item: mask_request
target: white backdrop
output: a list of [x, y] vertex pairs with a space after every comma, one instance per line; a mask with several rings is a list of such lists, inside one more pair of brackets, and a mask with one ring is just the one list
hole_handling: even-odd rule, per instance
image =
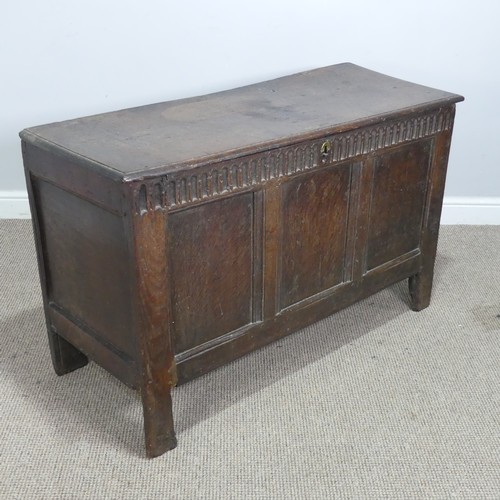
[[425, 0], [410, 3], [399, 0], [352, 0], [339, 2], [323, 0], [255, 0], [248, 2], [233, 0], [141, 0], [4, 0], [0, 14], [0, 216], [6, 216], [10, 197], [12, 211], [21, 215], [25, 189], [18, 133], [24, 127], [132, 106], [208, 93], [317, 67], [348, 61], [401, 78], [465, 95], [466, 101], [458, 105], [446, 194], [449, 205], [477, 205], [477, 215], [488, 205], [497, 218], [500, 212], [499, 132], [496, 117], [500, 110], [500, 31], [498, 27], [500, 4], [494, 0], [461, 1]]

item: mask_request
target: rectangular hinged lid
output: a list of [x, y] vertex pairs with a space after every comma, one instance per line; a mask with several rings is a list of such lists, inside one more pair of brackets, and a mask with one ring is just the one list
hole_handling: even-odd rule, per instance
[[392, 116], [403, 116], [411, 113], [448, 105], [463, 100], [461, 96], [400, 80], [348, 63], [344, 63], [280, 78], [236, 89], [198, 97], [143, 106], [30, 128], [20, 133], [22, 138], [48, 149], [62, 148], [72, 155], [92, 159], [93, 165], [123, 177], [131, 178], [159, 171], [166, 173], [212, 159], [223, 159], [316, 137], [324, 133], [333, 133], [380, 121]]

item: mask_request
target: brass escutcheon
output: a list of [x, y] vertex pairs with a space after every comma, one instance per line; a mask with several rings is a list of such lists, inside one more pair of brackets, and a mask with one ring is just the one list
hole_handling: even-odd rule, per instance
[[323, 162], [326, 161], [327, 157], [328, 157], [331, 150], [331, 145], [330, 141], [325, 141], [321, 146], [320, 151], [322, 156], [322, 160]]

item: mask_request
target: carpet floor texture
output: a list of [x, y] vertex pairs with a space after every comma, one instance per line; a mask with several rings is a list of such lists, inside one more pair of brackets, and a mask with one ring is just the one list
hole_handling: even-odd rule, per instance
[[30, 220], [0, 220], [0, 499], [93, 499], [236, 499], [425, 498], [500, 499], [500, 226], [444, 226], [441, 230], [431, 306], [418, 314], [409, 310], [407, 282], [399, 283], [316, 324], [172, 391], [178, 448], [154, 460], [146, 460], [143, 448], [142, 409], [139, 397], [94, 363], [63, 377], [56, 377], [50, 362]]

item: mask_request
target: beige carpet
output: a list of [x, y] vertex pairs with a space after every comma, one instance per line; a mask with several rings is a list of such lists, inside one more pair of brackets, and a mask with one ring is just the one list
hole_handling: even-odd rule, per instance
[[174, 391], [175, 418], [179, 445], [175, 450], [155, 460], [144, 459], [141, 406], [138, 396], [94, 364], [59, 379], [53, 372], [46, 341], [30, 221], [0, 221], [0, 498], [220, 499], [423, 498], [500, 499], [500, 227], [442, 227], [432, 306], [419, 314], [408, 310], [406, 283], [401, 283], [340, 313]]

